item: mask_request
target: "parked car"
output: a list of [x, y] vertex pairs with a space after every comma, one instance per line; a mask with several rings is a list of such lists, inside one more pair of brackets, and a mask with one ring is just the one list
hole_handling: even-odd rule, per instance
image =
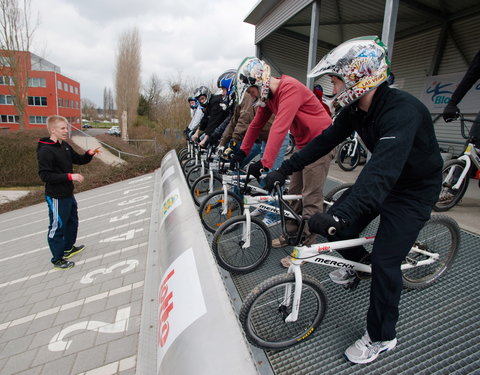
[[84, 123], [83, 125], [82, 123], [82, 128], [86, 129], [91, 128], [92, 128], [92, 125], [88, 123]]
[[120, 136], [121, 134], [121, 132], [119, 126], [113, 126], [105, 133], [107, 134], [116, 136]]

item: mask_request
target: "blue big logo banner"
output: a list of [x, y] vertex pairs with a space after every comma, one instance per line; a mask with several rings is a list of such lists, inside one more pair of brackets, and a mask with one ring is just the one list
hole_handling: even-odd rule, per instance
[[[421, 98], [422, 102], [427, 106], [431, 113], [442, 113], [444, 108], [448, 103], [453, 93], [465, 74], [465, 72], [457, 73], [433, 76], [427, 77], [425, 83]], [[471, 88], [464, 97], [458, 106], [463, 113], [470, 114], [477, 113], [480, 109], [480, 79]]]

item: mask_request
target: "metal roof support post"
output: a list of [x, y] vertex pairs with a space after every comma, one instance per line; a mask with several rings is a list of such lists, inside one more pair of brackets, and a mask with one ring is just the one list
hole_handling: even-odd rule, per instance
[[260, 60], [261, 58], [261, 49], [259, 44], [256, 44], [255, 47], [255, 57], [259, 58]]
[[397, 19], [399, 0], [386, 0], [385, 7], [383, 26], [382, 33], [382, 40], [386, 45], [388, 49], [388, 56], [391, 62], [392, 59], [395, 34]]
[[[311, 25], [310, 29], [309, 52], [308, 58], [307, 73], [311, 71], [315, 67], [316, 63], [317, 50], [318, 38], [318, 33], [320, 18], [320, 1], [314, 1], [312, 4]], [[313, 89], [314, 78], [307, 77], [306, 84], [309, 89]]]

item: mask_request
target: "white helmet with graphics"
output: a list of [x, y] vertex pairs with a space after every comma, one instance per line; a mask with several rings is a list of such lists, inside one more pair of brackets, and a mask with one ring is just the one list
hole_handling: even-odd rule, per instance
[[390, 64], [387, 54], [387, 48], [377, 36], [367, 36], [349, 40], [341, 44], [326, 55], [322, 59], [309, 73], [307, 77], [320, 77], [324, 75], [329, 75], [338, 77], [343, 81], [345, 85], [343, 90], [337, 93], [333, 100], [333, 105], [337, 110], [341, 108], [349, 105], [357, 100], [366, 93], [387, 80], [390, 74], [389, 69]]
[[236, 87], [238, 103], [241, 103], [248, 88], [254, 86], [258, 88], [259, 92], [259, 98], [254, 104], [254, 106], [264, 106], [269, 94], [270, 76], [270, 66], [263, 61], [255, 57], [246, 57], [239, 66], [236, 77]]

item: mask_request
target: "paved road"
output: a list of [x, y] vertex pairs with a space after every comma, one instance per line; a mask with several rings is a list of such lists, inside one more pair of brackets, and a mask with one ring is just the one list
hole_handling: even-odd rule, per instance
[[80, 222], [78, 242], [86, 245], [86, 250], [71, 259], [76, 262], [76, 267], [67, 271], [53, 270], [50, 260], [51, 255], [46, 242], [46, 231], [48, 224], [46, 204], [37, 205], [0, 215], [0, 374], [135, 374], [138, 340], [153, 187], [153, 174], [142, 177], [77, 194]]

